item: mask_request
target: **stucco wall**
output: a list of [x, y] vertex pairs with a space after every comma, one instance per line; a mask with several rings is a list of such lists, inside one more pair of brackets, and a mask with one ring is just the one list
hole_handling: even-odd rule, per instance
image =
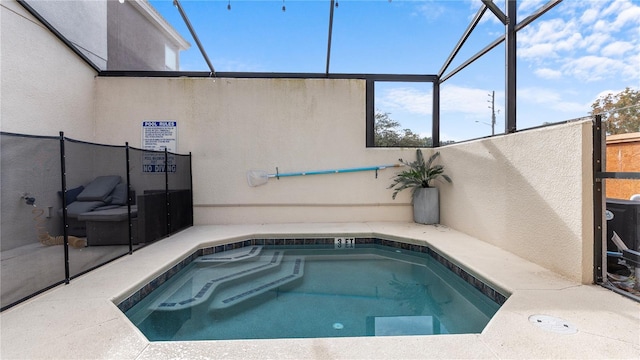
[[586, 121], [544, 128], [498, 137], [449, 146], [441, 149], [442, 159], [447, 165], [447, 171], [454, 180], [454, 186], [441, 186], [441, 222], [457, 230], [465, 232], [573, 279], [587, 283], [592, 282], [593, 248], [591, 141], [591, 123]]
[[218, 79], [98, 78], [97, 93], [98, 104], [96, 113], [98, 141], [129, 141], [132, 146], [140, 146], [141, 124], [143, 120], [174, 120], [178, 122], [178, 153], [193, 152], [195, 220], [197, 224], [226, 224], [233, 223], [351, 221], [410, 220], [412, 212], [407, 195], [394, 201], [386, 188], [390, 183], [392, 170], [380, 171], [376, 180], [374, 172], [366, 172], [271, 179], [264, 185], [252, 188], [246, 183], [247, 170], [255, 169], [275, 173], [277, 166], [280, 172], [290, 172], [358, 167], [394, 163], [402, 156], [412, 156], [414, 150], [365, 149], [365, 82], [360, 80], [292, 79]]
[[31, 7], [43, 17], [71, 42], [91, 61], [101, 69], [105, 69], [108, 56], [107, 41], [107, 0], [75, 1], [26, 0], [29, 6]]
[[3, 1], [0, 10], [1, 21], [0, 62], [0, 91], [1, 95], [0, 112], [0, 127], [1, 131], [41, 135], [57, 135], [62, 129], [66, 136], [88, 140], [93, 139], [94, 81], [95, 71], [67, 47], [17, 3], [10, 0]]

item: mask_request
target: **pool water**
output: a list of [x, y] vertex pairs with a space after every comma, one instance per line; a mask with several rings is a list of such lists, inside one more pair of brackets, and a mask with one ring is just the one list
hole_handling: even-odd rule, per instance
[[315, 247], [253, 246], [200, 257], [126, 312], [131, 321], [152, 341], [177, 340], [251, 339], [338, 337], [441, 334], [456, 333], [480, 333], [499, 308], [497, 304], [428, 255], [376, 245], [354, 249], [336, 250], [332, 248]]

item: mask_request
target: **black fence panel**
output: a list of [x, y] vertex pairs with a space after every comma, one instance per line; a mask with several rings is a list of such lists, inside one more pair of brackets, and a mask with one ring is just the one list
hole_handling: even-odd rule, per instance
[[0, 202], [1, 206], [0, 245], [1, 260], [0, 301], [2, 310], [18, 301], [65, 281], [65, 262], [62, 233], [63, 227], [62, 220], [57, 211], [62, 203], [60, 194], [61, 186], [60, 137], [41, 137], [2, 133], [0, 137]]
[[168, 153], [170, 160], [173, 156], [173, 172], [168, 173], [169, 205], [170, 224], [169, 229], [170, 233], [174, 233], [193, 225], [193, 211], [185, 211], [185, 209], [193, 209], [192, 181], [191, 156], [174, 154]]
[[168, 214], [167, 199], [166, 195], [167, 187], [166, 177], [167, 175], [164, 152], [145, 150], [130, 148], [130, 177], [132, 186], [136, 189], [136, 202], [138, 206], [138, 235], [143, 243], [148, 244], [164, 237], [169, 234], [168, 221]]
[[193, 224], [193, 218], [190, 156], [129, 148], [127, 144], [120, 146], [103, 145], [64, 138], [62, 133], [57, 137], [46, 137], [18, 134], [0, 133], [1, 196], [2, 216], [0, 251], [2, 256], [1, 305], [2, 311], [47, 289], [63, 283], [152, 242], [164, 238]]
[[[109, 146], [66, 139], [64, 146], [67, 194], [67, 231], [69, 238], [69, 262], [70, 276], [74, 277], [100, 265], [126, 254], [130, 252], [129, 219], [126, 152], [126, 146]], [[61, 214], [63, 209], [58, 210]]]

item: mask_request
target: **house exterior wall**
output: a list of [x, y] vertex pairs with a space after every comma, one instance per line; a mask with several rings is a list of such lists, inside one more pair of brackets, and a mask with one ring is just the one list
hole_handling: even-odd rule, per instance
[[146, 0], [129, 0], [122, 3], [116, 0], [68, 1], [26, 0], [26, 3], [50, 23], [97, 67], [102, 70], [167, 71], [165, 57], [170, 53], [172, 58], [169, 62], [175, 65], [171, 70], [179, 70], [179, 53], [190, 46], [155, 10]]
[[26, 3], [42, 16], [81, 51], [91, 62], [101, 69], [105, 69], [108, 57], [107, 38], [107, 0], [76, 1], [26, 0]]
[[94, 79], [96, 72], [16, 2], [3, 0], [1, 9], [0, 78], [1, 103], [0, 112], [0, 130], [7, 132], [13, 132], [37, 135], [57, 135], [62, 129], [66, 136], [89, 140], [93, 140], [94, 130], [93, 114], [94, 110]]
[[[122, 4], [117, 1], [107, 1], [108, 25], [108, 42], [109, 56], [106, 69], [111, 70], [151, 71], [179, 70], [179, 53], [182, 49], [172, 42], [132, 4], [126, 1]], [[167, 69], [165, 65], [165, 45], [173, 51], [176, 69]]]
[[[640, 132], [638, 133], [633, 133], [607, 136], [606, 140], [606, 171], [611, 172], [640, 172]], [[629, 200], [632, 195], [636, 194], [640, 194], [640, 180], [620, 179], [607, 179], [605, 183], [606, 194], [607, 198], [612, 198]]]

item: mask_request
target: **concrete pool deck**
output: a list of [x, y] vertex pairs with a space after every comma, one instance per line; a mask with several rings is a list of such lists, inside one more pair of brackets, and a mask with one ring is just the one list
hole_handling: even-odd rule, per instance
[[[204, 359], [328, 359], [489, 358], [493, 359], [534, 358], [617, 358], [640, 359], [640, 304], [599, 286], [579, 284], [489, 244], [444, 226], [427, 226], [410, 223], [341, 223], [325, 224], [310, 223], [302, 224], [196, 226], [124, 257], [5, 311], [0, 314], [0, 359]], [[378, 237], [428, 245], [469, 272], [511, 295], [481, 334], [384, 337], [166, 342], [149, 342], [113, 303], [123, 299], [183, 258], [200, 248], [256, 237], [285, 237], [289, 235], [303, 237], [330, 237], [335, 236]], [[577, 333], [564, 335], [543, 329], [529, 322], [529, 316], [539, 314], [560, 318], [577, 328]]]

